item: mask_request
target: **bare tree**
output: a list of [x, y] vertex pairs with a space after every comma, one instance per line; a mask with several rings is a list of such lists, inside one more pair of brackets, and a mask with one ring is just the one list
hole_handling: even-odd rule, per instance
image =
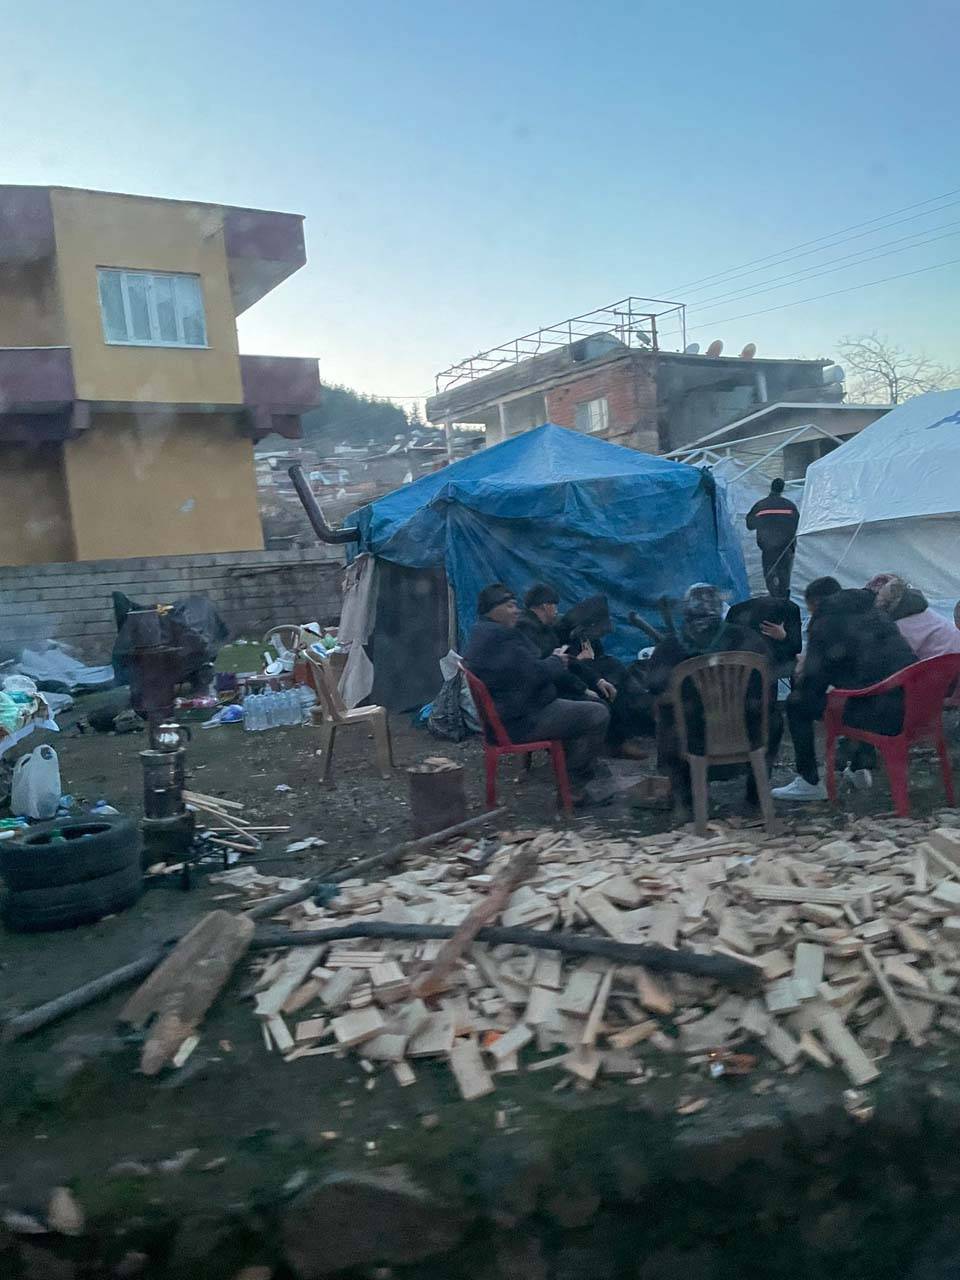
[[838, 345], [840, 358], [848, 373], [848, 389], [859, 400], [896, 404], [922, 393], [960, 385], [960, 369], [943, 365], [922, 354], [908, 352], [892, 343], [883, 335], [874, 332], [866, 335], [842, 337]]

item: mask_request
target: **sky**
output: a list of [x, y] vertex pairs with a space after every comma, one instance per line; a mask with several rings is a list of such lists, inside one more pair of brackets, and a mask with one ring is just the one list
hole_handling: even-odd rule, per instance
[[[476, 352], [631, 294], [687, 302], [689, 342], [722, 338], [729, 354], [754, 340], [761, 356], [832, 356], [841, 336], [878, 330], [902, 345], [954, 364], [960, 355], [960, 165], [955, 99], [958, 12], [954, 0], [858, 0], [790, 6], [729, 0], [722, 5], [644, 0], [487, 0], [483, 5], [425, 0], [205, 1], [141, 6], [94, 0], [75, 5], [7, 2], [0, 53], [0, 182], [76, 186], [290, 211], [304, 214], [308, 265], [240, 318], [242, 351], [319, 357], [322, 379], [393, 399], [429, 395], [437, 371]], [[664, 346], [678, 347], [680, 333], [665, 333]]]

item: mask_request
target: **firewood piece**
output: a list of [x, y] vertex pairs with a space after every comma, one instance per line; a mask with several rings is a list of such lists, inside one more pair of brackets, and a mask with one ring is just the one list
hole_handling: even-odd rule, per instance
[[194, 1033], [252, 941], [254, 930], [250, 920], [222, 911], [215, 911], [202, 918], [130, 998], [121, 1013], [119, 1020], [140, 1028], [156, 1013], [158, 1018], [144, 1045], [141, 1057], [141, 1069], [145, 1075], [154, 1075], [174, 1057], [183, 1042]]
[[840, 1062], [852, 1083], [858, 1087], [877, 1079], [880, 1072], [845, 1025], [836, 1010], [824, 1005], [815, 1011], [814, 1027], [819, 1032], [826, 1044], [828, 1049]]
[[884, 973], [882, 967], [875, 957], [870, 947], [864, 944], [863, 957], [879, 988], [910, 1042], [915, 1048], [923, 1047], [926, 1041], [923, 1035], [919, 1033], [901, 999]]
[[319, 946], [306, 946], [303, 950], [287, 958], [282, 972], [269, 988], [256, 996], [255, 1009], [258, 1016], [269, 1017], [279, 1013], [284, 1003], [303, 982], [318, 961], [323, 949]]
[[594, 1002], [587, 1019], [580, 1041], [581, 1045], [588, 1046], [594, 1045], [604, 1016], [615, 971], [611, 967], [603, 976]]
[[791, 1066], [801, 1054], [801, 1046], [780, 1023], [772, 1019], [769, 1027], [763, 1038], [764, 1046], [785, 1066]]
[[487, 1051], [495, 1060], [498, 1064], [518, 1052], [534, 1039], [534, 1031], [522, 1022], [517, 1024], [497, 1039], [488, 1047]]
[[384, 1030], [385, 1024], [381, 1012], [372, 1005], [361, 1010], [352, 1011], [333, 1019], [330, 1025], [338, 1044], [343, 1047], [352, 1047], [378, 1035]]
[[581, 969], [572, 973], [564, 990], [558, 999], [557, 1006], [560, 1011], [578, 1016], [587, 1017], [597, 993], [601, 980], [601, 975]]
[[820, 1043], [812, 1031], [806, 1030], [801, 1035], [799, 1041], [799, 1047], [802, 1053], [812, 1061], [826, 1070], [833, 1066], [833, 1059]]
[[455, 1041], [449, 1056], [449, 1063], [462, 1097], [468, 1102], [484, 1096], [494, 1091], [494, 1083], [483, 1062], [479, 1047], [475, 1039], [462, 1038]]
[[640, 1004], [647, 1011], [662, 1015], [669, 1015], [674, 1011], [675, 1003], [673, 995], [664, 981], [656, 977], [642, 966], [636, 966], [633, 972], [634, 984]]
[[814, 998], [823, 979], [825, 954], [822, 947], [814, 943], [800, 942], [796, 946], [793, 973], [794, 987], [799, 998]]
[[654, 909], [652, 920], [648, 936], [650, 943], [670, 949], [675, 949], [680, 922], [681, 910], [679, 905], [670, 903], [662, 905]]
[[442, 991], [449, 975], [482, 928], [500, 915], [511, 895], [532, 873], [537, 864], [538, 853], [529, 845], [524, 845], [498, 877], [490, 893], [473, 908], [457, 928], [455, 933], [444, 944], [431, 967], [415, 979], [412, 985], [412, 993], [421, 998]]
[[607, 934], [614, 938], [621, 938], [624, 930], [623, 913], [614, 906], [607, 897], [602, 894], [599, 888], [592, 892], [583, 894], [579, 900], [579, 906], [596, 925]]

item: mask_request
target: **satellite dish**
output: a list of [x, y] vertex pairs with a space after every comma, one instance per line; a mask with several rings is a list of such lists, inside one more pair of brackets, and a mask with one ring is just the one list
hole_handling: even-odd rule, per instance
[[832, 385], [842, 383], [845, 379], [845, 372], [842, 366], [838, 365], [834, 365], [823, 371], [823, 381], [824, 385]]
[[723, 340], [717, 339], [710, 344], [705, 354], [708, 357], [718, 358], [722, 354], [723, 348]]
[[700, 343], [694, 342], [687, 345], [684, 349], [683, 355], [696, 355], [700, 353]]
[[740, 358], [746, 360], [751, 360], [755, 357], [757, 349], [756, 344], [750, 341], [742, 350], [740, 354]]

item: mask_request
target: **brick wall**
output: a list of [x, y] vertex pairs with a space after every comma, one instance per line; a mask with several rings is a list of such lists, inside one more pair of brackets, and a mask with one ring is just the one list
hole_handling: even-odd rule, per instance
[[657, 427], [656, 400], [656, 383], [647, 366], [647, 356], [632, 355], [603, 365], [577, 380], [564, 383], [546, 392], [547, 417], [549, 421], [570, 428], [575, 428], [577, 404], [605, 396], [608, 404], [609, 428], [605, 438], [612, 442], [652, 453], [659, 453], [660, 445]]
[[209, 595], [233, 635], [261, 636], [271, 625], [314, 620], [333, 622], [340, 613], [340, 576], [344, 561], [342, 548], [325, 546], [300, 550], [249, 552], [94, 561], [0, 568], [0, 659], [42, 640], [54, 639], [73, 644], [89, 662], [108, 662], [116, 632], [111, 599], [113, 591], [121, 591], [142, 604], [173, 600], [194, 592]]

